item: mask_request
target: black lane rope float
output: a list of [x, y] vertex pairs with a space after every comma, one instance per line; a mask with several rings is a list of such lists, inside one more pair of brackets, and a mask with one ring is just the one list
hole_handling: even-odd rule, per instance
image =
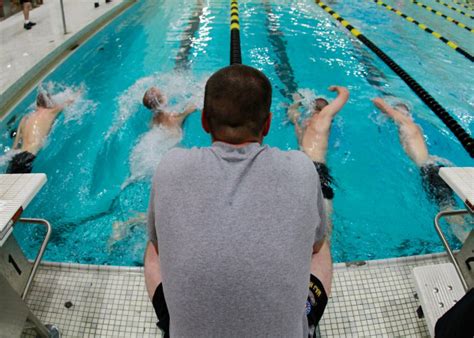
[[231, 16], [230, 29], [231, 33], [230, 60], [230, 64], [241, 64], [242, 62], [241, 52], [240, 33], [240, 24], [239, 17], [238, 0], [231, 0]]
[[434, 0], [438, 3], [442, 5], [467, 17], [471, 19], [474, 19], [474, 16], [463, 11], [448, 4], [444, 2], [439, 0]]
[[278, 26], [272, 18], [274, 17], [271, 6], [267, 0], [263, 0], [263, 5], [267, 14], [265, 23], [269, 37], [270, 44], [271, 44], [278, 61], [273, 64], [277, 75], [282, 83], [284, 84], [285, 88], [280, 89], [281, 94], [288, 99], [292, 101], [292, 94], [297, 92], [298, 88], [298, 85], [295, 80], [294, 72], [289, 59], [286, 48], [286, 42], [284, 38], [284, 33], [278, 29]]
[[405, 19], [405, 20], [414, 24], [419, 28], [427, 33], [428, 33], [435, 37], [440, 41], [452, 48], [454, 50], [462, 55], [472, 62], [474, 62], [474, 56], [469, 53], [464, 49], [460, 47], [455, 43], [445, 38], [438, 33], [434, 31], [430, 28], [411, 17], [403, 13], [399, 10], [379, 0], [371, 0], [378, 5], [383, 7], [388, 10], [400, 16]]
[[456, 137], [472, 158], [474, 158], [474, 140], [428, 92], [392, 59], [380, 49], [371, 41], [347, 21], [329, 7], [319, 0], [314, 0], [317, 4], [339, 22], [366, 46], [370, 49], [389, 67], [398, 75], [429, 108], [433, 111]]
[[471, 32], [472, 33], [474, 33], [474, 29], [464, 24], [445, 14], [440, 11], [436, 10], [431, 7], [424, 4], [420, 2], [415, 0], [411, 0], [412, 3], [424, 9], [441, 17], [454, 24]]
[[462, 2], [456, 0], [452, 0], [452, 2], [464, 8], [464, 9], [471, 10], [473, 9], [468, 5], [463, 3], [460, 3]]
[[175, 59], [175, 70], [185, 70], [190, 68], [190, 54], [192, 47], [192, 40], [195, 35], [199, 29], [200, 25], [200, 19], [203, 13], [203, 4], [202, 0], [197, 0], [195, 9], [192, 14], [189, 18], [187, 27], [183, 33], [182, 36], [178, 53]]

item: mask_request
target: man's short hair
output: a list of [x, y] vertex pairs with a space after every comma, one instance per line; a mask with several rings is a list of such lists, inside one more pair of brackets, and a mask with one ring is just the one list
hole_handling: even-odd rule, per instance
[[272, 97], [272, 89], [270, 81], [263, 73], [256, 69], [243, 65], [233, 65], [222, 69], [213, 74], [207, 82], [205, 89], [204, 107], [203, 111], [213, 137], [219, 140], [235, 144], [241, 143], [246, 141], [250, 138], [260, 135], [265, 123], [269, 117]]

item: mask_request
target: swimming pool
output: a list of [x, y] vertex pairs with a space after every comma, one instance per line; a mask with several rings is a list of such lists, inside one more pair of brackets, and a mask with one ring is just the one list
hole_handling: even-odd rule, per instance
[[[139, 104], [143, 93], [150, 84], [162, 87], [171, 97], [171, 105], [179, 111], [190, 101], [202, 102], [204, 81], [213, 71], [228, 64], [229, 48], [229, 1], [150, 0], [138, 3], [86, 43], [52, 72], [42, 83], [55, 92], [83, 89], [81, 96], [57, 121], [45, 147], [35, 162], [34, 172], [46, 172], [50, 181], [28, 210], [28, 214], [48, 219], [53, 224], [54, 233], [45, 256], [47, 260], [102, 264], [141, 265], [146, 236], [143, 224], [139, 220], [121, 228], [116, 222], [126, 221], [146, 211], [152, 170], [161, 155], [176, 140], [169, 140], [159, 131], [149, 129], [150, 114]], [[240, 2], [242, 49], [243, 62], [263, 70], [271, 80], [274, 88], [272, 129], [265, 143], [284, 149], [298, 149], [293, 127], [286, 119], [286, 106], [293, 91], [298, 89], [309, 98], [317, 94], [332, 97], [326, 87], [335, 84], [346, 86], [351, 90], [351, 99], [334, 121], [327, 162], [336, 180], [334, 207], [333, 255], [336, 261], [404, 256], [443, 250], [431, 223], [438, 209], [424, 194], [416, 166], [410, 162], [400, 146], [396, 127], [373, 108], [370, 98], [387, 93], [399, 97], [410, 104], [416, 121], [424, 130], [430, 152], [458, 166], [470, 166], [472, 160], [455, 138], [429, 109], [425, 107], [400, 79], [362, 45], [354, 40], [311, 0], [297, 2], [253, 0]], [[350, 1], [330, 4], [398, 62], [448, 110], [472, 135], [474, 118], [471, 114], [474, 98], [469, 86], [473, 67], [469, 61], [374, 3]], [[460, 28], [448, 26], [428, 12], [414, 13], [420, 9], [406, 2], [393, 1], [392, 5], [402, 6], [420, 20], [425, 19], [438, 30], [468, 49], [472, 46], [472, 38]], [[35, 93], [30, 93], [1, 124], [1, 153], [7, 152], [12, 143], [9, 132], [31, 108]], [[210, 145], [209, 137], [201, 130], [199, 113], [195, 113], [186, 121], [181, 146], [186, 147]], [[15, 232], [32, 255], [37, 244], [34, 230], [20, 225]], [[8, 152], [0, 161], [3, 170], [9, 157]], [[436, 2], [430, 0], [423, 2], [436, 7]]]

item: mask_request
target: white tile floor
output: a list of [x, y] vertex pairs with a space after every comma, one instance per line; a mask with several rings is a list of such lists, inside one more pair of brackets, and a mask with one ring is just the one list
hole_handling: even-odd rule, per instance
[[18, 13], [0, 22], [0, 95], [50, 53], [69, 39], [76, 33], [98, 18], [123, 2], [123, 0], [115, 0], [111, 3], [105, 5], [105, 0], [100, 0], [101, 6], [95, 10], [92, 0], [64, 0], [65, 14], [67, 22], [68, 34], [64, 36], [60, 9], [59, 0], [48, 0], [41, 6], [30, 12], [30, 20], [38, 24], [28, 31], [23, 28], [23, 13]]
[[[63, 265], [57, 263], [52, 265], [43, 265], [37, 275], [27, 301], [34, 313], [45, 323], [54, 323], [58, 325], [64, 337], [155, 337], [160, 334], [155, 325], [155, 315], [147, 297], [141, 268], [111, 268], [97, 266]], [[448, 259], [443, 255], [430, 255], [384, 261], [371, 261], [364, 265], [347, 267], [343, 264], [336, 265], [333, 292], [324, 316], [320, 324], [320, 337], [384, 336], [389, 337], [424, 337], [429, 335], [424, 320], [417, 317], [416, 310], [419, 305], [417, 300], [411, 274], [413, 267], [423, 265], [444, 263]], [[72, 307], [66, 308], [67, 302], [71, 303]]]

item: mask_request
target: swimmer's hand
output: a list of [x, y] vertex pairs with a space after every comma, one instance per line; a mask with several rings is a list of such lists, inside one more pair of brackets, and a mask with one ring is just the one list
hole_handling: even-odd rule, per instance
[[292, 96], [294, 103], [299, 103], [297, 104], [301, 105], [303, 99], [301, 95], [298, 93], [294, 93]]
[[384, 110], [384, 109], [387, 105], [387, 104], [382, 98], [378, 97], [376, 99], [375, 97], [372, 101], [376, 107], [382, 110]]
[[337, 95], [343, 95], [349, 97], [349, 92], [347, 88], [342, 86], [337, 86], [333, 85], [328, 88], [329, 91], [336, 92], [339, 94]]

